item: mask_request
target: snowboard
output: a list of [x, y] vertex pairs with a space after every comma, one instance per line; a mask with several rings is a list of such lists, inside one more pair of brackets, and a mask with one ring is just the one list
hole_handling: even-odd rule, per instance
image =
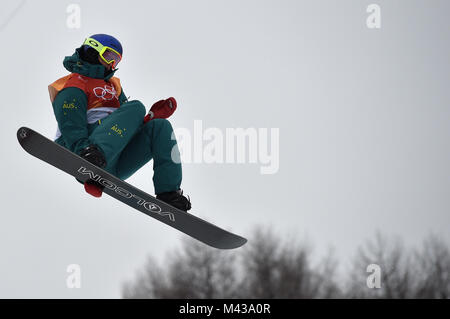
[[104, 187], [104, 193], [139, 211], [164, 223], [210, 246], [220, 249], [233, 249], [244, 245], [247, 241], [246, 239], [216, 226], [198, 217], [184, 211], [178, 209], [154, 197], [107, 172], [84, 159], [33, 130], [26, 127], [21, 127], [17, 132], [17, 137], [20, 144], [28, 153], [41, 160], [69, 174], [78, 180], [83, 183], [88, 180], [94, 181], [100, 184]]

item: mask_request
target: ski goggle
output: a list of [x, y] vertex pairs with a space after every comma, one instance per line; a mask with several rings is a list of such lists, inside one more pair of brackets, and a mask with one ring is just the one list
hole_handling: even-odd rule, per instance
[[122, 55], [114, 49], [110, 47], [106, 46], [104, 46], [99, 42], [96, 40], [92, 38], [87, 38], [84, 43], [83, 45], [87, 45], [93, 48], [98, 52], [101, 59], [108, 64], [112, 64], [112, 68], [114, 69], [121, 60], [122, 59]]

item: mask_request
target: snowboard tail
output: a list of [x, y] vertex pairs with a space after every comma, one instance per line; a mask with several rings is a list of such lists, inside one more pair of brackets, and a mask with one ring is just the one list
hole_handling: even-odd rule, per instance
[[202, 219], [174, 207], [160, 200], [133, 186], [89, 162], [72, 152], [31, 129], [26, 127], [21, 127], [17, 132], [17, 137], [22, 147], [30, 154], [67, 173], [83, 183], [89, 180], [95, 181], [104, 187], [103, 192], [149, 216], [154, 218], [202, 242], [210, 246], [221, 249], [230, 249], [237, 248], [245, 244], [248, 241], [244, 238], [220, 228]]

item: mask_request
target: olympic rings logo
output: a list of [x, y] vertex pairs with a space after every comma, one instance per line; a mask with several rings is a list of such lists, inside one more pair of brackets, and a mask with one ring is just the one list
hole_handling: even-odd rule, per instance
[[104, 87], [97, 87], [93, 89], [93, 91], [96, 97], [101, 98], [104, 100], [110, 101], [116, 97], [116, 93], [117, 93], [114, 87], [112, 86], [105, 85]]

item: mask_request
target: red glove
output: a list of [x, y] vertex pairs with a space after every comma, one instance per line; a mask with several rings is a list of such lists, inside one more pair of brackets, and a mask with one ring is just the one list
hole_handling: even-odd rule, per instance
[[155, 103], [154, 103], [149, 112], [144, 118], [144, 123], [146, 123], [151, 120], [155, 118], [167, 118], [171, 116], [175, 111], [177, 107], [177, 103], [175, 99], [176, 98], [171, 97], [165, 100], [161, 100]]

